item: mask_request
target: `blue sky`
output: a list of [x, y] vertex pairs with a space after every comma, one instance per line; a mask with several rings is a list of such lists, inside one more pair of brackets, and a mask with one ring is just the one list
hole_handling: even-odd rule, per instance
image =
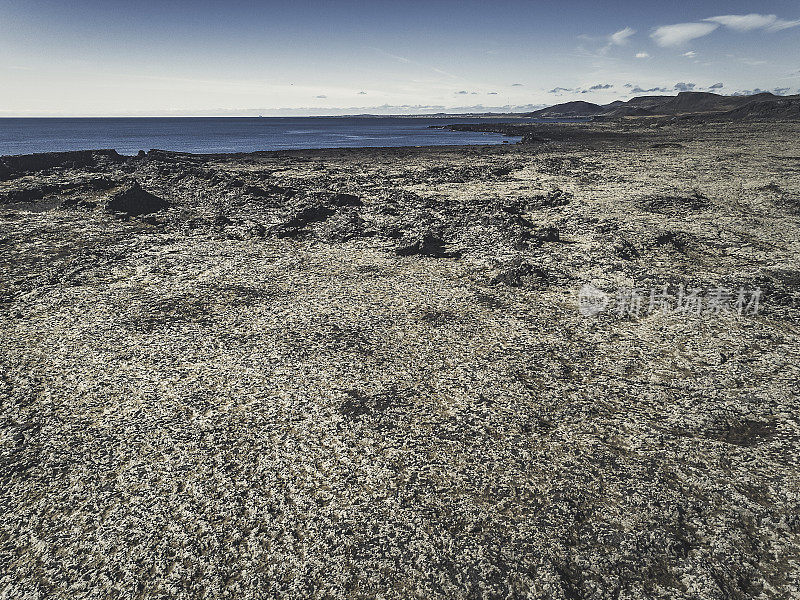
[[244, 2], [180, 1], [0, 0], [0, 116], [185, 115], [393, 113], [496, 109], [515, 110], [578, 99], [601, 103], [647, 93], [671, 93], [692, 89], [732, 93], [761, 90], [797, 93], [800, 86], [800, 2], [787, 2], [544, 2], [522, 1], [496, 2], [449, 1], [409, 2]]

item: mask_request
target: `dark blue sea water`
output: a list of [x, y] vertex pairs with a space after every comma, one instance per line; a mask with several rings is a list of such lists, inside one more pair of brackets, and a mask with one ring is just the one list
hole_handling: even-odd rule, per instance
[[518, 139], [496, 134], [464, 132], [430, 129], [429, 125], [443, 125], [457, 123], [490, 122], [486, 119], [444, 118], [351, 117], [221, 118], [0, 118], [0, 155], [23, 154], [39, 152], [110, 148], [124, 154], [134, 154], [141, 150], [157, 149], [198, 153], [220, 153], [309, 148], [410, 146], [477, 144], [495, 144]]

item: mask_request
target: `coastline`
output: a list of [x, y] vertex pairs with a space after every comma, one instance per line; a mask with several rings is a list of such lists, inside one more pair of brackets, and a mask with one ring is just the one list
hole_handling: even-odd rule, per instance
[[441, 117], [419, 118], [373, 117], [243, 118], [116, 118], [0, 119], [0, 155], [17, 155], [35, 152], [77, 151], [89, 148], [114, 148], [122, 154], [129, 155], [152, 148], [195, 153], [234, 153], [305, 148], [458, 145], [502, 143], [502, 135], [485, 132], [448, 132], [427, 125], [453, 123], [463, 119], [469, 122], [490, 122], [502, 119], [461, 117], [457, 119]]

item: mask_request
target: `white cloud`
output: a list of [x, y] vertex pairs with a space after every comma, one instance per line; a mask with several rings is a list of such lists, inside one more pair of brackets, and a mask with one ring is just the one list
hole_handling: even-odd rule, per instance
[[625, 27], [625, 28], [614, 33], [609, 36], [609, 40], [612, 44], [617, 45], [623, 45], [627, 43], [628, 39], [636, 33], [633, 29], [629, 27]]
[[697, 53], [694, 51], [688, 51], [684, 53], [683, 52], [683, 56], [690, 58], [693, 58], [697, 56]]
[[799, 26], [800, 26], [800, 19], [796, 20], [789, 21], [778, 19], [772, 25], [767, 28], [768, 31], [778, 31]]
[[685, 23], [662, 26], [655, 29], [651, 36], [659, 46], [679, 46], [692, 40], [708, 35], [719, 27], [723, 26], [736, 31], [743, 32], [758, 30], [763, 30], [772, 32], [800, 26], [800, 19], [791, 21], [782, 19], [773, 14], [766, 15], [753, 13], [744, 15], [723, 15], [707, 18], [698, 23]]
[[705, 19], [705, 21], [714, 22], [739, 31], [748, 31], [767, 27], [777, 20], [777, 15], [763, 15], [754, 13], [746, 15], [726, 15], [713, 17]]
[[704, 21], [716, 23], [737, 31], [744, 32], [759, 29], [764, 29], [770, 31], [777, 31], [790, 28], [795, 27], [800, 25], [800, 20], [789, 21], [780, 19], [774, 14], [765, 15], [754, 13], [744, 15], [723, 15], [704, 19]]
[[634, 56], [638, 59], [643, 59], [648, 58], [651, 56], [646, 52], [639, 52]]
[[657, 44], [664, 47], [671, 46], [678, 46], [686, 43], [692, 40], [708, 35], [720, 26], [715, 23], [683, 23], [681, 24], [667, 25], [656, 28], [651, 35]]

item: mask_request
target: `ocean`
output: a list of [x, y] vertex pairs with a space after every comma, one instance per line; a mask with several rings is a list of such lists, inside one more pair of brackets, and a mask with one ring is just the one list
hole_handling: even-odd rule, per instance
[[206, 118], [0, 118], [0, 156], [41, 152], [94, 149], [114, 149], [123, 154], [135, 154], [140, 150], [157, 149], [198, 153], [222, 153], [311, 148], [423, 146], [439, 145], [498, 144], [506, 140], [513, 143], [519, 139], [493, 133], [459, 132], [429, 128], [429, 126], [462, 123], [500, 122], [504, 119], [363, 117], [210, 117]]

